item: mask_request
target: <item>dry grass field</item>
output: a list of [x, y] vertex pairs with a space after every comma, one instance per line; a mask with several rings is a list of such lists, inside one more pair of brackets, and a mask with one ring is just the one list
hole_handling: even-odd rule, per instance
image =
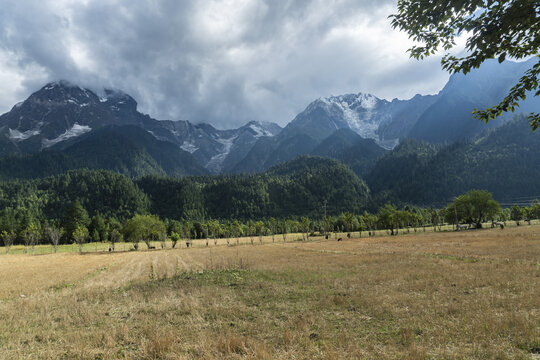
[[523, 226], [514, 228], [460, 232], [410, 234], [405, 236], [334, 240], [313, 239], [309, 242], [269, 243], [262, 245], [218, 246], [102, 254], [0, 255], [0, 359], [7, 359], [397, 359], [540, 359], [540, 226]]

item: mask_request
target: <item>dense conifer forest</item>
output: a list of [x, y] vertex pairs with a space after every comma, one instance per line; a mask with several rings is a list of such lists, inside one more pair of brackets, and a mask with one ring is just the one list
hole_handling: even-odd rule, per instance
[[0, 184], [0, 234], [4, 243], [64, 242], [107, 241], [114, 243], [122, 238], [133, 242], [157, 240], [164, 237], [178, 240], [184, 238], [256, 236], [301, 232], [306, 239], [312, 233], [364, 231], [387, 229], [391, 234], [399, 233], [400, 229], [415, 229], [428, 226], [440, 227], [444, 224], [466, 223], [473, 227], [484, 221], [522, 220], [540, 217], [540, 205], [537, 201], [527, 207], [502, 210], [489, 191], [472, 191], [458, 198], [446, 208], [424, 208], [408, 205], [397, 207], [388, 203], [378, 206], [365, 183], [346, 166], [336, 160], [317, 157], [300, 157], [292, 161], [276, 166], [264, 173], [253, 175], [226, 175], [178, 178], [147, 176], [134, 181], [121, 174], [104, 170], [72, 170], [60, 175], [31, 180], [14, 180]]
[[[57, 234], [65, 242], [81, 239], [104, 241], [122, 235], [136, 234], [140, 221], [150, 228], [165, 229], [169, 237], [173, 233], [181, 237], [203, 237], [212, 233], [224, 236], [298, 231], [304, 233], [337, 230], [346, 231], [386, 229], [393, 233], [395, 229], [460, 223], [475, 224], [482, 221], [511, 219], [516, 220], [538, 218], [538, 203], [532, 203], [540, 186], [540, 160], [537, 155], [540, 138], [537, 133], [531, 135], [526, 120], [522, 118], [508, 123], [477, 138], [446, 145], [434, 145], [415, 140], [405, 140], [393, 150], [380, 155], [363, 180], [348, 165], [338, 160], [316, 156], [301, 156], [257, 174], [232, 174], [173, 177], [155, 174], [134, 178], [117, 171], [88, 169], [66, 170], [64, 154], [51, 152], [27, 156], [22, 154], [1, 158], [3, 175], [11, 173], [11, 177], [0, 182], [0, 232], [4, 241], [24, 242]], [[473, 189], [485, 189], [486, 196], [476, 196], [475, 204], [481, 198], [502, 201], [505, 210], [489, 205], [490, 211], [473, 214], [463, 201], [458, 203], [457, 196], [469, 193]], [[40, 178], [40, 166], [47, 173], [60, 173]], [[158, 230], [151, 237], [159, 238]], [[453, 203], [462, 205], [448, 208]], [[17, 169], [26, 169], [21, 174]]]

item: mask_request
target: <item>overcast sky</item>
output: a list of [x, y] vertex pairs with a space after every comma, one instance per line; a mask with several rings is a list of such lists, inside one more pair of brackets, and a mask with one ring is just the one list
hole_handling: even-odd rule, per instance
[[395, 11], [395, 0], [136, 0], [2, 0], [0, 16], [0, 113], [5, 112], [49, 81], [63, 79], [94, 89], [109, 87], [121, 89], [133, 96], [139, 103], [139, 110], [159, 119], [186, 119], [196, 122], [208, 122], [219, 128], [239, 126], [250, 120], [272, 121], [284, 125], [316, 98], [347, 93], [367, 92], [388, 100], [438, 92], [447, 81], [448, 74], [440, 70], [440, 56], [419, 62], [408, 58], [405, 50], [412, 45], [405, 34], [391, 28], [388, 16]]

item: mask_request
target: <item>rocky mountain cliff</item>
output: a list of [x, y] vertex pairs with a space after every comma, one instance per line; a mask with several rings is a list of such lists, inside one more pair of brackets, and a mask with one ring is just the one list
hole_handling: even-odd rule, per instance
[[[136, 100], [121, 91], [106, 89], [100, 94], [65, 81], [54, 82], [46, 85], [0, 118], [0, 155], [13, 154], [35, 154], [47, 151], [58, 151], [78, 158], [70, 163], [85, 164], [85, 156], [91, 167], [121, 168], [123, 172], [134, 176], [154, 171], [177, 175], [212, 173], [251, 173], [263, 171], [279, 163], [307, 154], [328, 156], [345, 161], [361, 176], [387, 150], [393, 149], [402, 139], [411, 138], [437, 143], [442, 143], [471, 138], [491, 128], [499, 126], [513, 115], [507, 114], [487, 126], [472, 117], [472, 109], [494, 106], [532, 63], [532, 59], [521, 63], [488, 61], [481, 68], [466, 75], [458, 74], [452, 75], [446, 86], [436, 95], [417, 95], [410, 99], [388, 101], [366, 93], [333, 96], [316, 99], [283, 128], [273, 123], [252, 121], [237, 129], [220, 130], [206, 123], [194, 124], [188, 121], [157, 120], [138, 111]], [[540, 98], [530, 95], [517, 112], [540, 112]], [[141, 161], [129, 162], [119, 143], [128, 145]], [[108, 158], [118, 159], [116, 163], [110, 163]], [[89, 152], [86, 156], [81, 149]]]
[[201, 166], [214, 173], [220, 172], [226, 168], [233, 166], [242, 159], [253, 144], [261, 137], [276, 135], [282, 129], [276, 124], [253, 121], [237, 129], [219, 130], [208, 124], [193, 124], [188, 121], [159, 121], [137, 111], [137, 103], [132, 97], [120, 91], [106, 89], [102, 98], [92, 91], [64, 81], [49, 83], [33, 94], [25, 101], [14, 106], [12, 110], [0, 117], [0, 153], [33, 153], [48, 149], [56, 145], [106, 126], [137, 126], [151, 134], [158, 140], [174, 144], [182, 151], [187, 153], [184, 157], [193, 157]]

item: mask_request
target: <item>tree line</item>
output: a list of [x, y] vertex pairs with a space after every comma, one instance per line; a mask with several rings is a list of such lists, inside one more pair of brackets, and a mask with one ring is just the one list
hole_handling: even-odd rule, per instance
[[149, 248], [154, 248], [156, 242], [165, 247], [167, 241], [172, 241], [173, 248], [181, 241], [185, 241], [188, 247], [193, 239], [206, 239], [207, 244], [212, 241], [216, 244], [218, 239], [226, 239], [228, 244], [238, 243], [240, 237], [249, 237], [252, 244], [257, 241], [262, 243], [262, 236], [271, 236], [273, 241], [281, 239], [286, 242], [288, 234], [300, 233], [303, 240], [308, 240], [312, 236], [328, 236], [332, 233], [357, 233], [359, 237], [366, 236], [374, 236], [376, 230], [385, 230], [391, 235], [397, 235], [401, 232], [409, 232], [426, 231], [426, 227], [432, 227], [434, 231], [441, 231], [443, 225], [467, 224], [469, 228], [480, 228], [484, 222], [501, 222], [512, 220], [517, 222], [540, 218], [540, 203], [537, 199], [529, 206], [521, 207], [517, 205], [510, 208], [502, 209], [489, 192], [484, 190], [473, 190], [458, 197], [446, 207], [438, 209], [405, 206], [399, 210], [395, 205], [387, 204], [372, 213], [365, 211], [357, 213], [347, 211], [339, 214], [320, 217], [293, 217], [250, 219], [243, 221], [236, 219], [221, 220], [217, 219], [204, 220], [163, 218], [149, 213], [140, 213], [121, 220], [111, 216], [107, 217], [100, 214], [89, 216], [88, 212], [77, 199], [70, 205], [61, 219], [47, 219], [40, 221], [27, 213], [21, 215], [3, 209], [0, 218], [0, 237], [8, 253], [12, 244], [25, 244], [25, 252], [33, 252], [34, 246], [40, 243], [51, 243], [58, 252], [58, 246], [63, 243], [76, 243], [82, 252], [82, 245], [87, 242], [109, 242], [111, 252], [117, 243], [122, 241], [132, 243], [135, 250], [139, 249], [139, 244], [144, 243]]

